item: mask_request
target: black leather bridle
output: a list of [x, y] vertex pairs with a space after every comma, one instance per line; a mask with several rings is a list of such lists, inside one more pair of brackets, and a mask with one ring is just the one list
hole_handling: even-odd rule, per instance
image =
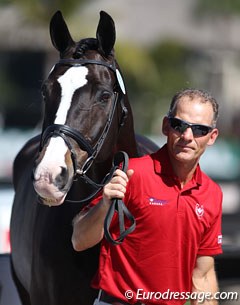
[[[121, 168], [126, 171], [128, 162], [128, 155], [124, 152], [120, 152], [116, 154], [113, 161], [113, 165], [110, 171], [103, 179], [100, 183], [97, 183], [87, 176], [87, 172], [98, 155], [107, 136], [110, 129], [118, 102], [121, 104], [122, 112], [119, 124], [119, 128], [123, 125], [128, 113], [126, 106], [124, 104], [122, 96], [125, 93], [121, 91], [113, 93], [115, 95], [111, 111], [101, 135], [96, 143], [93, 147], [84, 137], [80, 132], [66, 125], [56, 124], [49, 125], [42, 133], [41, 137], [40, 150], [41, 151], [47, 141], [50, 137], [57, 136], [62, 138], [70, 150], [74, 169], [74, 175], [81, 179], [86, 183], [90, 184], [95, 190], [87, 197], [81, 200], [74, 200], [66, 199], [67, 202], [74, 203], [83, 203], [88, 204], [98, 193], [102, 189], [104, 185], [108, 183], [112, 177], [116, 169], [119, 168], [120, 162], [125, 167]], [[104, 225], [105, 236], [108, 241], [116, 245], [121, 243], [125, 237], [135, 229], [135, 220], [122, 201], [118, 199], [113, 199], [113, 202], [106, 217]], [[113, 71], [118, 81], [116, 65], [115, 62], [109, 63], [102, 61], [87, 59], [60, 59], [58, 64], [74, 66], [82, 66], [90, 64], [101, 65], [106, 67]], [[88, 153], [88, 157], [81, 168], [78, 167], [76, 153], [68, 138], [72, 139], [77, 143], [80, 148]], [[119, 226], [120, 234], [115, 240], [110, 233], [110, 225], [113, 217], [116, 210], [119, 216]], [[130, 221], [131, 225], [126, 229], [124, 223], [124, 216]]]
[[[70, 127], [66, 125], [58, 124], [53, 124], [48, 126], [42, 133], [41, 137], [40, 152], [47, 141], [51, 137], [56, 136], [60, 136], [65, 142], [69, 149], [71, 153], [71, 158], [73, 163], [74, 169], [74, 175], [81, 179], [96, 189], [91, 195], [84, 199], [78, 201], [67, 199], [68, 202], [84, 203], [92, 199], [105, 184], [108, 180], [109, 174], [103, 179], [101, 183], [97, 183], [87, 176], [87, 172], [98, 155], [106, 138], [111, 127], [116, 107], [120, 102], [122, 111], [121, 117], [119, 123], [119, 128], [124, 125], [125, 120], [128, 112], [126, 106], [124, 105], [122, 91], [114, 91], [114, 99], [110, 113], [104, 128], [98, 140], [93, 147], [88, 140], [77, 130]], [[113, 71], [116, 75], [116, 67], [115, 62], [111, 64], [103, 61], [94, 60], [86, 59], [60, 59], [58, 64], [74, 66], [79, 66], [91, 64], [101, 65], [106, 67]], [[76, 153], [74, 149], [69, 140], [69, 138], [73, 139], [77, 143], [80, 148], [88, 153], [88, 158], [84, 163], [81, 168], [78, 167]]]

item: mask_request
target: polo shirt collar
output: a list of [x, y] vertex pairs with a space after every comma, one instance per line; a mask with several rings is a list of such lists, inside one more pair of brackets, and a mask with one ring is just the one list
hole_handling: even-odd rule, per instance
[[[174, 178], [176, 177], [171, 164], [169, 155], [167, 147], [167, 144], [166, 144], [156, 152], [152, 154], [152, 158], [153, 158], [155, 172], [160, 175], [170, 176]], [[193, 183], [195, 182], [196, 184], [201, 185], [202, 183], [202, 173], [199, 164], [198, 165], [191, 181]]]

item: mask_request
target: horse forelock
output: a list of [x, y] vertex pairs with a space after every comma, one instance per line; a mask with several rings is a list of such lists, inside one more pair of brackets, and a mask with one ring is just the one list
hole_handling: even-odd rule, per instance
[[72, 56], [73, 56], [74, 59], [77, 59], [85, 55], [86, 51], [90, 50], [94, 50], [97, 51], [98, 49], [98, 43], [97, 39], [93, 38], [85, 38], [87, 39], [83, 39], [76, 43], [76, 47], [74, 52]]
[[[97, 39], [95, 38], [85, 38], [76, 43], [76, 47], [74, 52], [73, 53], [72, 57], [75, 59], [77, 59], [83, 57], [86, 53], [86, 52], [91, 50], [94, 51], [100, 52], [99, 47], [99, 43]], [[109, 55], [112, 56], [114, 56], [114, 50], [112, 50]]]

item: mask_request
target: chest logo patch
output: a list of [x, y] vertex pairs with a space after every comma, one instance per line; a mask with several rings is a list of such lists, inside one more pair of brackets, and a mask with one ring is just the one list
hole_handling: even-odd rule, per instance
[[162, 206], [168, 203], [168, 202], [167, 200], [159, 199], [152, 197], [150, 197], [149, 200], [149, 205], [158, 206]]
[[195, 209], [196, 214], [199, 218], [203, 216], [204, 214], [204, 209], [203, 205], [201, 205], [197, 203]]

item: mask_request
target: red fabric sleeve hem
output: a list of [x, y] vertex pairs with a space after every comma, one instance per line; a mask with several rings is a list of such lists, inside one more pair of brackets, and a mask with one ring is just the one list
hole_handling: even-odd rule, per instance
[[223, 253], [222, 249], [221, 248], [219, 249], [203, 249], [201, 250], [200, 248], [197, 254], [201, 256], [212, 256], [219, 255]]

